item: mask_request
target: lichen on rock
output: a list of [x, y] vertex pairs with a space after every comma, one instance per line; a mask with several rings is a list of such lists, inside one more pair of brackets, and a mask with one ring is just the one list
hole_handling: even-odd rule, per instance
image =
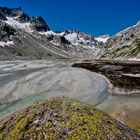
[[87, 140], [112, 140], [110, 139], [119, 140], [140, 140], [140, 135], [118, 121], [117, 121], [108, 115], [97, 109], [93, 106], [85, 104], [69, 98], [65, 97], [60, 97], [58, 98], [54, 98], [50, 100], [43, 101], [28, 107], [26, 109], [22, 110], [2, 119], [0, 122], [0, 139], [5, 140], [22, 140], [20, 139], [46, 140], [44, 139], [50, 140], [63, 139], [70, 140], [80, 140], [78, 139]]

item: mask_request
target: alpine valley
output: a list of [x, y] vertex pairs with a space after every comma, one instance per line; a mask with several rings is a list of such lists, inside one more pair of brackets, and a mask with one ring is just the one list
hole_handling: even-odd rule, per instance
[[0, 7], [0, 140], [47, 140], [100, 140], [140, 140], [140, 54], [140, 21], [135, 25], [124, 30], [112, 36], [106, 35], [102, 35], [98, 37], [89, 34], [74, 30], [68, 30], [60, 32], [56, 31], [52, 31], [42, 16], [36, 17], [30, 17], [20, 8], [14, 8]]

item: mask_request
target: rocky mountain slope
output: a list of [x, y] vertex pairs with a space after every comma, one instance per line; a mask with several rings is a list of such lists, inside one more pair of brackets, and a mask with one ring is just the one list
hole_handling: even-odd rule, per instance
[[64, 97], [59, 97], [48, 101], [44, 101], [33, 105], [19, 112], [13, 114], [0, 121], [0, 138], [4, 140], [5, 139], [17, 140], [24, 139], [39, 139], [43, 140], [48, 139], [54, 140], [59, 139], [92, 139], [96, 140], [101, 139], [112, 140], [110, 139], [119, 140], [117, 139], [124, 140], [140, 140], [140, 135], [114, 119], [108, 115], [95, 108], [92, 106]]
[[0, 7], [0, 60], [4, 60], [25, 59], [45, 59], [49, 57], [66, 58], [73, 58], [77, 57], [92, 58], [99, 58], [104, 54], [105, 50], [103, 43], [99, 40], [90, 35], [81, 32], [75, 31], [70, 31], [72, 30], [61, 32], [56, 32], [50, 31], [50, 29], [44, 19], [40, 16], [37, 18], [33, 17], [29, 17], [26, 13], [23, 12], [21, 8], [15, 8], [11, 9], [3, 7]]
[[44, 19], [40, 16], [36, 18], [28, 16], [27, 14], [23, 12], [21, 8], [11, 8], [0, 7], [0, 60], [4, 60], [27, 59], [47, 59], [48, 57], [59, 58], [83, 58], [94, 59], [105, 58], [112, 59], [116, 58], [123, 59], [136, 59], [140, 58], [140, 21], [135, 25], [124, 30], [111, 37], [107, 35], [97, 37], [84, 33], [77, 31], [71, 30], [60, 32], [55, 32], [51, 30]]
[[105, 53], [104, 57], [108, 58], [112, 58], [113, 60], [113, 58], [124, 59], [139, 59], [140, 57], [140, 22], [137, 23], [137, 24], [122, 31], [118, 33], [114, 36], [107, 40], [107, 43], [106, 41], [105, 46], [107, 46], [107, 48], [108, 48], [106, 53]]

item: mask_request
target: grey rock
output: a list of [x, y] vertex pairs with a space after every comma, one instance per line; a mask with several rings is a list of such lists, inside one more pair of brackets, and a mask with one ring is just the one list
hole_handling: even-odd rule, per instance
[[16, 20], [22, 23], [29, 22], [30, 21], [30, 17], [26, 14], [24, 12], [20, 14], [18, 18], [16, 18]]
[[23, 12], [21, 8], [22, 7], [16, 8], [10, 8], [4, 7], [0, 7], [0, 11], [1, 15], [7, 17], [5, 16], [14, 17], [18, 16]]
[[8, 42], [6, 41], [10, 40], [10, 36], [15, 34], [16, 30], [14, 29], [10, 26], [0, 21], [0, 41]]
[[43, 19], [40, 15], [37, 19], [33, 17], [31, 18], [30, 23], [30, 27], [35, 30], [40, 32], [45, 31], [43, 32], [50, 31], [50, 29], [44, 19]]

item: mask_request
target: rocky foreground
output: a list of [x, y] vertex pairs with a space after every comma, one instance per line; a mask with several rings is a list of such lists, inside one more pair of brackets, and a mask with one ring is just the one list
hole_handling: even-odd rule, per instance
[[75, 100], [64, 97], [54, 98], [55, 99], [48, 100], [32, 105], [21, 111], [15, 113], [7, 117], [0, 121], [0, 139], [12, 140], [31, 139], [42, 139], [40, 140], [48, 139], [52, 140], [61, 139], [61, 140], [66, 139], [70, 139], [68, 140], [75, 139], [73, 140], [79, 139], [83, 140], [84, 139], [89, 139], [99, 140], [103, 139], [108, 140], [140, 140], [140, 135], [114, 119], [108, 115], [90, 105], [84, 104]]

